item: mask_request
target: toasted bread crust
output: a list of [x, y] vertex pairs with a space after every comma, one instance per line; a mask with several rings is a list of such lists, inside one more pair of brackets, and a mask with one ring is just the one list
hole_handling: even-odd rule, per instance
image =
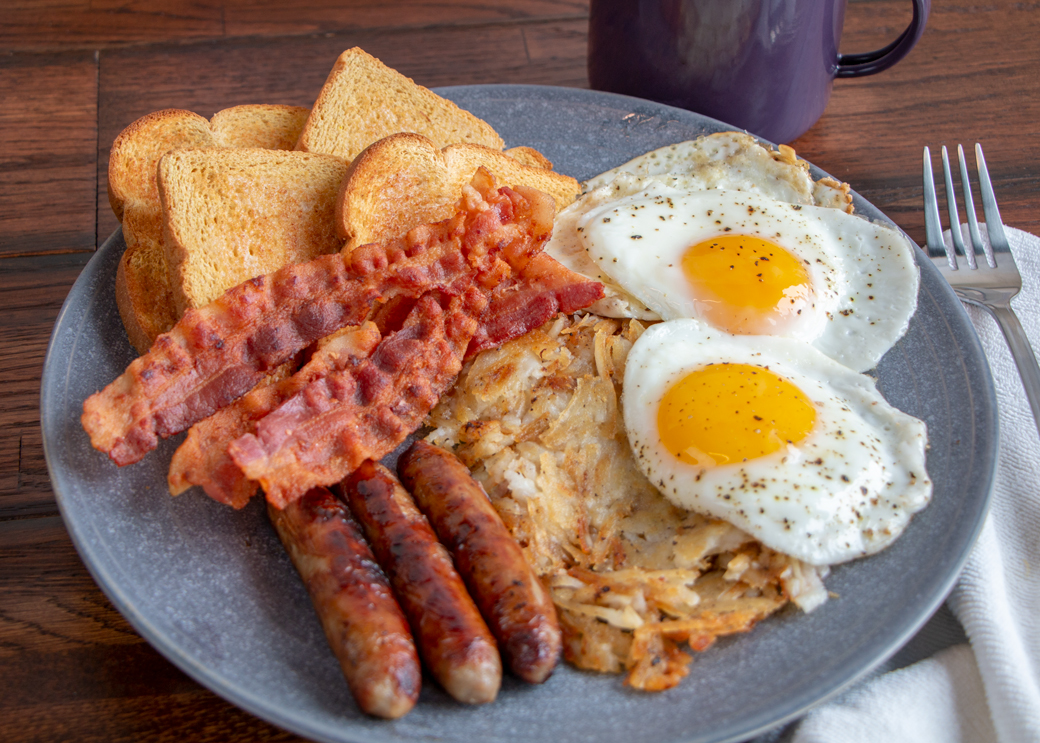
[[142, 200], [158, 205], [158, 194], [155, 183], [155, 168], [162, 155], [174, 148], [211, 146], [215, 141], [208, 121], [198, 114], [178, 109], [164, 109], [146, 115], [131, 123], [116, 137], [111, 150], [108, 172], [108, 188], [110, 203], [117, 217], [122, 218], [127, 201]]
[[169, 285], [167, 268], [162, 243], [162, 230], [161, 211], [157, 203], [154, 207], [142, 199], [127, 203], [122, 228], [127, 247], [120, 260], [116, 278], [116, 298], [121, 317], [132, 345], [142, 354], [150, 348], [156, 337], [170, 329], [176, 321]]
[[508, 155], [522, 164], [527, 166], [549, 170], [553, 170], [553, 164], [544, 154], [533, 148], [525, 146], [519, 146], [505, 150], [504, 154]]
[[297, 145], [298, 150], [328, 154], [349, 162], [374, 141], [398, 132], [414, 132], [427, 136], [439, 147], [460, 142], [478, 144], [501, 150], [505, 144], [490, 125], [387, 66], [356, 46], [340, 54], [319, 95]]
[[478, 145], [452, 144], [439, 150], [429, 138], [413, 133], [399, 133], [382, 139], [365, 149], [352, 163], [344, 180], [336, 206], [336, 233], [345, 241], [344, 250], [350, 250], [367, 243], [395, 237], [419, 225], [445, 219], [477, 168], [483, 166], [503, 185], [532, 187], [552, 195], [558, 210], [572, 203], [581, 188], [575, 179], [543, 168], [524, 165], [502, 152]]
[[[118, 264], [115, 285], [117, 306], [129, 340], [140, 355], [146, 353], [158, 335], [170, 329], [175, 321], [172, 310], [172, 303], [165, 278], [165, 263], [158, 267], [139, 251], [128, 248]], [[150, 297], [156, 298], [147, 307], [141, 304]], [[151, 255], [162, 255], [161, 250]]]

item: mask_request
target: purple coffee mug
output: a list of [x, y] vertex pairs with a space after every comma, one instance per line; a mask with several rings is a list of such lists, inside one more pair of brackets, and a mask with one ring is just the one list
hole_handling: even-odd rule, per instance
[[591, 0], [589, 27], [588, 74], [592, 88], [636, 96], [702, 113], [777, 143], [789, 142], [807, 131], [823, 113], [835, 77], [853, 77], [872, 74], [888, 68], [907, 54], [923, 32], [930, 8], [930, 0], [913, 0], [913, 18], [905, 32], [885, 48], [865, 54], [839, 55], [838, 48], [847, 0]]

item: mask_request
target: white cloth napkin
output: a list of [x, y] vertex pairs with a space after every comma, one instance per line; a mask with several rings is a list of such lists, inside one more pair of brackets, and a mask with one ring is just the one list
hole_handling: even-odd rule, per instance
[[[1000, 449], [994, 494], [984, 528], [947, 603], [964, 629], [970, 644], [953, 645], [907, 667], [874, 675], [832, 701], [810, 712], [797, 726], [786, 730], [783, 739], [799, 743], [956, 743], [1040, 743], [1040, 441], [1018, 373], [998, 326], [984, 310], [967, 306], [993, 373], [1000, 414]], [[1005, 229], [1025, 287], [1012, 304], [1035, 350], [1040, 350], [1040, 238], [1012, 228]], [[935, 620], [922, 629], [914, 641], [927, 643], [929, 634], [943, 631]], [[965, 243], [970, 245], [965, 224]]]

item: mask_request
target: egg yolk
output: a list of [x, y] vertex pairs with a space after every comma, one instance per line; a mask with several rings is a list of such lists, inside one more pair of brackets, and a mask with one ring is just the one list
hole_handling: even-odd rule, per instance
[[786, 322], [797, 317], [811, 302], [812, 286], [803, 263], [788, 251], [759, 237], [727, 234], [695, 244], [686, 250], [682, 259], [683, 271], [695, 294], [698, 316], [715, 327], [733, 334], [768, 334], [780, 332]]
[[707, 366], [689, 373], [669, 388], [663, 397], [658, 413], [658, 429], [663, 445], [681, 461], [693, 465], [710, 467], [762, 457], [805, 438], [813, 427], [816, 417], [815, 407], [801, 390], [789, 381], [762, 367], [733, 363], [721, 363]]

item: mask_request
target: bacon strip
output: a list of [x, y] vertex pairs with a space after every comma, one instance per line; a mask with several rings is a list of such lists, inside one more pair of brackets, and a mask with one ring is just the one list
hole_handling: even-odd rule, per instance
[[[367, 357], [381, 337], [371, 323], [347, 336], [338, 336], [317, 352], [296, 377], [272, 385], [260, 385], [248, 394], [191, 428], [188, 436], [171, 461], [168, 480], [171, 493], [177, 495], [193, 485], [200, 485], [211, 498], [236, 508], [244, 507], [260, 485], [245, 475], [228, 454], [228, 444], [246, 434], [255, 433], [257, 422], [312, 382], [333, 371], [342, 369], [347, 361], [355, 361]], [[493, 291], [491, 301], [466, 352], [467, 358], [480, 351], [497, 346], [543, 324], [559, 311], [575, 312], [602, 297], [602, 286], [570, 271], [542, 252], [533, 258], [520, 271], [520, 277], [505, 280]], [[384, 334], [401, 328], [417, 300], [399, 296], [380, 307], [373, 318]]]
[[481, 321], [481, 325], [466, 352], [467, 359], [482, 351], [497, 347], [542, 325], [560, 312], [572, 313], [589, 306], [603, 297], [603, 285], [570, 270], [545, 253], [538, 253], [514, 277], [498, 285], [493, 292], [490, 306]]
[[227, 453], [228, 444], [246, 434], [255, 432], [257, 422], [312, 382], [369, 356], [383, 337], [373, 323], [366, 323], [360, 327], [345, 329], [323, 340], [308, 362], [292, 376], [261, 383], [246, 395], [191, 427], [185, 440], [175, 453], [170, 463], [168, 482], [171, 495], [177, 495], [194, 485], [200, 486], [213, 499], [237, 509], [244, 507], [259, 487], [259, 483], [247, 477]]
[[461, 369], [463, 354], [477, 328], [477, 319], [488, 305], [485, 294], [474, 287], [460, 297], [423, 297], [410, 314], [402, 329], [384, 338], [372, 355], [361, 363], [318, 379], [257, 423], [255, 434], [246, 434], [229, 445], [228, 453], [249, 479], [260, 481], [270, 504], [282, 509], [312, 487], [337, 483], [369, 458], [377, 460], [394, 449], [416, 430]]
[[490, 290], [512, 273], [501, 253], [520, 266], [540, 251], [551, 231], [551, 199], [543, 195], [533, 201], [507, 188], [494, 192], [491, 176], [478, 173], [471, 188], [466, 188], [456, 216], [435, 225], [421, 226], [388, 243], [363, 246], [348, 255], [323, 256], [238, 285], [206, 308], [189, 311], [168, 334], [160, 336], [149, 353], [134, 361], [120, 378], [85, 401], [82, 423], [93, 444], [120, 466], [136, 462], [156, 446], [159, 439], [182, 431], [249, 391], [265, 374], [314, 341], [348, 325], [362, 323], [377, 305], [399, 295], [418, 297], [432, 290], [455, 294], [474, 284]]

